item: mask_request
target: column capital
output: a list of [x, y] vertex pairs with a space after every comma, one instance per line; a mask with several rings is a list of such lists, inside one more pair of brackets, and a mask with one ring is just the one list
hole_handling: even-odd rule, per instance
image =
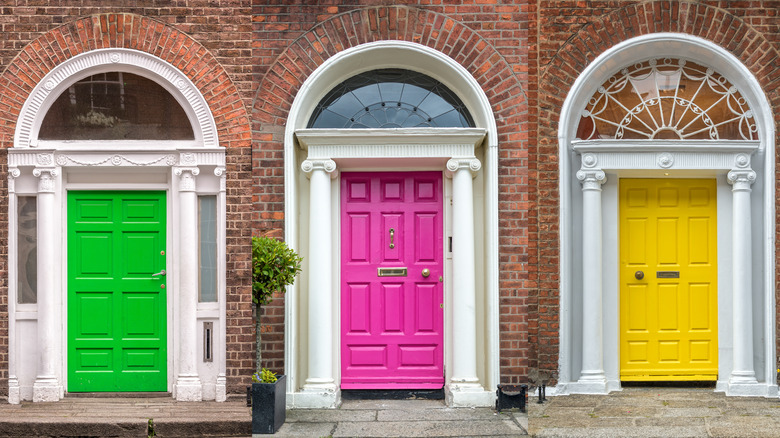
[[606, 183], [606, 175], [604, 171], [600, 169], [582, 169], [576, 172], [576, 178], [582, 182], [582, 191], [592, 190], [601, 191], [601, 185]]
[[19, 177], [21, 175], [21, 171], [18, 168], [14, 167], [10, 167], [9, 166], [7, 178], [8, 176], [8, 192], [10, 193], [14, 193], [15, 191], [15, 179]]
[[451, 178], [457, 171], [462, 170], [468, 170], [472, 173], [472, 177], [475, 177], [477, 172], [481, 169], [481, 162], [475, 157], [468, 157], [464, 158], [452, 158], [446, 162], [446, 172], [447, 176]]
[[322, 170], [329, 174], [331, 178], [335, 178], [338, 175], [337, 166], [334, 160], [330, 159], [306, 159], [301, 165], [301, 170], [305, 173], [310, 177], [311, 173], [317, 170]]
[[728, 182], [733, 185], [732, 191], [751, 191], [751, 186], [756, 180], [756, 172], [749, 168], [744, 168], [742, 169], [733, 169], [727, 173]]
[[220, 192], [225, 192], [226, 190], [226, 168], [224, 167], [215, 167], [214, 172], [215, 176], [219, 177], [219, 188]]
[[183, 192], [188, 191], [196, 191], [196, 176], [200, 174], [200, 169], [197, 167], [174, 167], [174, 174], [180, 177], [179, 190]]
[[33, 169], [33, 175], [39, 179], [38, 190], [39, 193], [55, 193], [55, 179], [59, 174], [58, 168], [54, 167], [46, 167], [44, 168], [37, 168]]

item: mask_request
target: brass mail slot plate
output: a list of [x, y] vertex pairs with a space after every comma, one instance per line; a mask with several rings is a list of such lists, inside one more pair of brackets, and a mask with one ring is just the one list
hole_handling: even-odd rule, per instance
[[403, 267], [393, 267], [391, 268], [377, 268], [377, 277], [407, 277], [407, 268]]
[[657, 271], [656, 274], [656, 278], [680, 278], [680, 272], [678, 271]]

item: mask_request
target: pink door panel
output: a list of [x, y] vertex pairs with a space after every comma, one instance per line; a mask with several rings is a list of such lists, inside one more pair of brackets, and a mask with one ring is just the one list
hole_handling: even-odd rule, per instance
[[[443, 387], [443, 285], [439, 280], [443, 273], [443, 201], [442, 176], [440, 172], [414, 172], [388, 173], [343, 173], [341, 185], [342, 198], [341, 269], [341, 355], [342, 389], [437, 389]], [[430, 274], [426, 277], [422, 272], [427, 269]]]

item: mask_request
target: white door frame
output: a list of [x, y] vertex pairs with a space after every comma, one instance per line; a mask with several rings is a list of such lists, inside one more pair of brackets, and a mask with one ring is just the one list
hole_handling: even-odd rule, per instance
[[[68, 190], [162, 190], [167, 192], [167, 270], [172, 273], [167, 279], [168, 347], [168, 388], [178, 400], [202, 400], [205, 392], [207, 398], [222, 400], [226, 398], [225, 339], [225, 150], [218, 145], [216, 125], [204, 98], [192, 82], [172, 65], [150, 54], [130, 49], [98, 49], [78, 55], [54, 67], [33, 90], [23, 106], [16, 127], [13, 147], [8, 153], [9, 184], [9, 400], [13, 404], [22, 400], [55, 401], [63, 397], [67, 383], [67, 281], [66, 201]], [[129, 72], [152, 79], [164, 88], [178, 101], [190, 120], [195, 139], [190, 141], [47, 141], [37, 139], [40, 126], [51, 105], [74, 82], [94, 74], [113, 71]], [[38, 304], [16, 304], [16, 261], [13, 256], [16, 246], [16, 199], [18, 195], [38, 196]], [[197, 303], [197, 239], [183, 236], [197, 236], [197, 194], [217, 194], [220, 222], [218, 226], [218, 252], [219, 280], [218, 303]], [[222, 336], [215, 336], [215, 366], [200, 364], [197, 323], [200, 319], [213, 320]]]
[[[758, 82], [748, 69], [728, 51], [706, 40], [685, 34], [659, 33], [646, 35], [622, 42], [600, 55], [578, 77], [564, 103], [559, 124], [561, 285], [559, 376], [555, 393], [603, 393], [620, 389], [618, 339], [618, 259], [617, 183], [620, 177], [714, 177], [718, 179], [719, 329], [719, 375], [716, 389], [731, 395], [777, 396], [775, 365], [775, 296], [774, 122], [771, 108]], [[752, 110], [758, 129], [759, 141], [576, 141], [577, 126], [588, 99], [620, 67], [651, 58], [685, 58], [712, 67], [736, 86]], [[753, 321], [745, 321], [739, 311], [731, 312], [735, 297], [746, 287], [752, 300]], [[752, 352], [744, 353], [736, 338], [751, 339]], [[753, 249], [732, 244], [747, 235]], [[600, 311], [599, 324], [587, 316]], [[746, 365], [756, 377], [742, 376]], [[583, 340], [579, 335], [584, 329], [592, 335]], [[593, 240], [582, 239], [598, 231]], [[590, 279], [581, 280], [587, 271]], [[754, 363], [753, 353], [761, 359]]]

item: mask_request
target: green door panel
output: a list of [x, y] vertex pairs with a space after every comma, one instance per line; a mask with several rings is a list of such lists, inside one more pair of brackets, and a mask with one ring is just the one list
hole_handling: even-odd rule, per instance
[[166, 276], [151, 276], [165, 269], [166, 221], [165, 192], [121, 192], [115, 191], [87, 192], [71, 191], [68, 197], [68, 392], [100, 392], [167, 391], [166, 290]]

